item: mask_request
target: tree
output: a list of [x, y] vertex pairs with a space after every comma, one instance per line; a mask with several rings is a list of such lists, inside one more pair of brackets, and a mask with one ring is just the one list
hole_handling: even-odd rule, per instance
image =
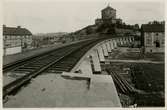
[[90, 34], [93, 33], [93, 29], [90, 27], [89, 26], [86, 30], [86, 34]]
[[139, 29], [139, 25], [137, 24], [133, 25], [135, 26], [135, 29]]
[[161, 24], [159, 22], [155, 20], [154, 22], [153, 20], [153, 24]]

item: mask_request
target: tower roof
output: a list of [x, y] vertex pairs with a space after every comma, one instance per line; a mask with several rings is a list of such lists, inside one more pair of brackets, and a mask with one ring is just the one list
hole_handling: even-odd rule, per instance
[[116, 10], [114, 8], [110, 7], [110, 6], [109, 4], [106, 8], [102, 9], [102, 11], [109, 10]]

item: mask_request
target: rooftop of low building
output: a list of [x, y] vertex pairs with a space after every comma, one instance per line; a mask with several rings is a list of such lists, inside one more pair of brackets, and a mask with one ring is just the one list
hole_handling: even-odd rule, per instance
[[143, 32], [164, 32], [165, 30], [165, 24], [161, 23], [151, 23], [147, 24], [142, 24], [141, 29]]
[[28, 35], [32, 35], [32, 34], [28, 29], [24, 28], [20, 27], [22, 26], [12, 27], [8, 27], [4, 25], [3, 26], [3, 35], [14, 35], [15, 36], [16, 35], [21, 36]]

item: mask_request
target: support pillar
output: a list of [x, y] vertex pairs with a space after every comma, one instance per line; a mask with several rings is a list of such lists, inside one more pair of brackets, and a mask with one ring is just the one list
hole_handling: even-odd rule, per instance
[[132, 41], [133, 43], [134, 39], [132, 36]]
[[103, 43], [102, 46], [105, 58], [106, 56], [107, 58], [108, 54], [107, 48], [105, 43]]
[[100, 62], [105, 62], [105, 60], [102, 47], [100, 46], [97, 48], [99, 57]]
[[122, 46], [124, 44], [123, 39], [124, 38], [121, 38]]
[[128, 43], [130, 43], [130, 39], [128, 37]]
[[119, 44], [122, 45], [121, 38], [119, 38]]
[[110, 40], [110, 45], [111, 49], [114, 49], [114, 44], [113, 39], [111, 42]]
[[124, 38], [122, 38], [123, 44], [124, 46], [125, 43]]
[[121, 45], [123, 45], [123, 42], [121, 38], [120, 39]]
[[117, 39], [117, 44], [121, 45], [120, 44], [120, 40], [118, 39]]
[[110, 42], [106, 42], [106, 44], [108, 52], [111, 52]]
[[130, 42], [132, 42], [131, 36], [129, 39]]
[[115, 44], [114, 40], [112, 40], [113, 48], [114, 49], [115, 48]]
[[116, 40], [113, 40], [113, 47], [116, 48], [117, 47]]
[[124, 39], [124, 43], [126, 44], [127, 43], [127, 39], [125, 37]]
[[126, 42], [126, 38], [124, 38], [124, 44], [128, 43]]
[[126, 38], [126, 44], [130, 43], [128, 42], [128, 38]]
[[94, 71], [97, 72], [101, 72], [100, 60], [99, 59], [97, 50], [96, 49], [92, 51], [94, 52], [91, 53], [93, 63]]

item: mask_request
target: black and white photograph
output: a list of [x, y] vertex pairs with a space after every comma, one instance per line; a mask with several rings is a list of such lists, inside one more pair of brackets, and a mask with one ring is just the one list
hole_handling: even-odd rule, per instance
[[165, 0], [78, 0], [7, 0], [3, 0], [2, 5], [3, 10], [2, 19], [2, 45], [1, 49], [2, 61], [2, 89], [2, 109], [11, 108], [40, 108], [53, 108], [51, 109], [70, 108], [104, 108], [108, 109], [117, 108], [143, 108], [158, 108], [161, 110], [165, 110], [166, 106], [165, 101], [165, 48]]

